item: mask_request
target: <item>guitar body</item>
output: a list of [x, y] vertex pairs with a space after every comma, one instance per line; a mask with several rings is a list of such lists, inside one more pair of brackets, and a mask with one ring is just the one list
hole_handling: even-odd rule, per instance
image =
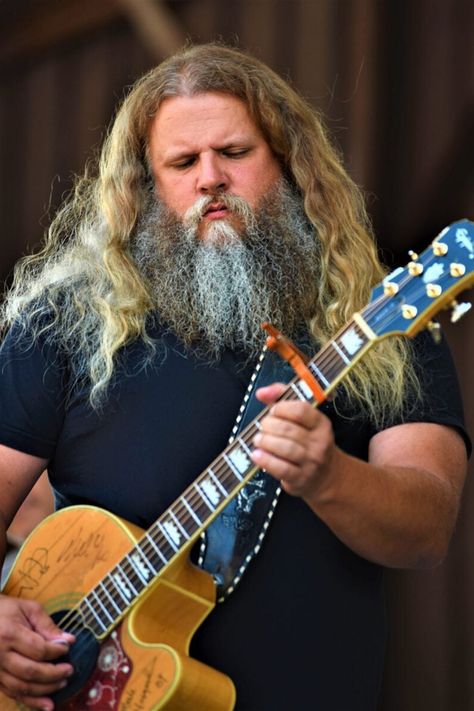
[[[189, 657], [188, 652], [192, 635], [215, 605], [215, 588], [212, 577], [189, 562], [187, 553], [183, 552], [163, 572], [112, 633], [99, 641], [85, 628], [71, 648], [70, 659], [76, 670], [68, 687], [54, 698], [58, 711], [232, 711], [235, 701], [235, 688], [227, 676]], [[78, 506], [65, 509], [51, 515], [30, 536], [21, 549], [2, 592], [11, 596], [38, 601], [59, 623], [87, 592], [99, 582], [142, 536], [143, 530], [97, 507]], [[16, 711], [25, 707], [0, 693], [0, 708], [4, 711]]]

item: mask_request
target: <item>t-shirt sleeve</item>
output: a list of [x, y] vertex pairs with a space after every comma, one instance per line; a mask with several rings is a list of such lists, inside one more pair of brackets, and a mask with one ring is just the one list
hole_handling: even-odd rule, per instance
[[6, 336], [0, 348], [0, 443], [23, 452], [50, 460], [54, 455], [55, 448], [64, 417], [64, 388], [65, 368], [57, 351], [52, 344], [40, 337], [33, 342], [29, 335], [20, 333], [14, 326]]
[[403, 422], [430, 422], [450, 426], [457, 430], [463, 438], [469, 456], [472, 447], [470, 438], [465, 427], [462, 400], [458, 379], [453, 361], [446, 339], [442, 337], [440, 343], [435, 343], [428, 331], [423, 331], [413, 341], [416, 369], [421, 385], [422, 397], [414, 400], [408, 404], [403, 418]]

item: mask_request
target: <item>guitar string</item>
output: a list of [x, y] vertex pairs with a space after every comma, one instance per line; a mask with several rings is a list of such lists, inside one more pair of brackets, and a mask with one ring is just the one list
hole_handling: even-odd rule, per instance
[[[153, 552], [153, 547], [151, 543], [143, 544], [151, 534], [151, 530], [156, 527], [161, 518], [151, 526], [144, 537], [138, 541], [134, 548], [115, 566], [113, 570], [118, 569], [123, 571], [129, 580], [131, 572], [132, 579], [131, 584], [135, 587], [142, 588], [138, 590], [139, 594], [145, 590], [148, 585], [147, 583], [143, 583], [128, 559], [134, 550], [139, 550], [149, 559], [149, 552]], [[196, 501], [200, 501], [200, 508], [203, 504], [203, 498], [197, 493], [193, 491], [186, 495], [189, 489], [169, 508], [176, 516], [179, 522], [184, 526], [185, 530], [191, 525], [191, 532], [188, 540], [192, 539], [202, 526], [200, 526], [194, 531], [192, 530], [195, 524], [191, 515], [184, 509], [186, 508], [181, 499], [185, 498], [189, 505], [194, 509], [196, 506]], [[330, 343], [326, 345], [310, 363], [310, 365], [317, 365], [318, 369], [323, 370], [326, 374], [329, 368], [336, 367], [342, 360], [339, 354], [331, 353], [331, 343], [338, 340], [337, 335]], [[121, 610], [120, 597], [116, 597], [118, 591], [107, 589], [107, 585], [108, 579], [113, 571], [111, 571], [99, 584], [88, 593], [85, 597], [93, 592], [103, 604], [104, 600], [100, 600], [100, 592], [97, 590], [101, 583], [113, 601], [117, 603], [117, 607]], [[229, 466], [224, 463], [220, 464], [219, 458], [215, 464], [210, 466], [196, 481], [196, 483], [203, 477], [208, 476], [207, 472], [211, 469], [216, 476], [221, 477], [223, 472], [228, 474], [231, 473], [233, 477], [238, 479]], [[385, 303], [391, 298], [382, 294], [365, 308], [363, 312], [364, 316], [369, 316], [376, 312], [381, 303]], [[238, 443], [241, 439], [251, 450], [252, 444], [246, 441], [246, 437], [253, 436], [258, 430], [254, 421], [244, 430], [236, 441]], [[281, 399], [287, 400], [292, 399], [297, 399], [298, 397], [294, 392], [290, 384], [287, 389], [283, 394]], [[399, 288], [405, 285], [414, 276], [408, 275], [406, 279], [399, 282]], [[169, 546], [164, 535], [162, 533], [158, 545], [162, 547], [164, 543]], [[355, 323], [349, 325], [342, 329], [341, 334], [358, 325]], [[229, 497], [239, 483], [238, 480], [234, 487], [229, 490], [224, 486]], [[228, 447], [225, 452], [231, 452], [236, 443], [234, 442], [232, 446]], [[126, 607], [121, 614], [123, 614], [130, 605], [126, 603]], [[71, 611], [71, 617], [76, 611], [74, 607]], [[203, 526], [208, 523], [205, 519], [202, 523]], [[390, 323], [390, 318], [387, 316], [386, 322]], [[113, 620], [116, 616], [113, 612], [111, 616]], [[162, 570], [163, 566], [162, 564], [157, 573]], [[91, 613], [92, 619], [94, 619], [94, 613]], [[111, 625], [108, 622], [106, 629]], [[420, 293], [424, 287], [418, 290]], [[247, 430], [255, 430], [253, 433]], [[150, 567], [155, 567], [150, 563]], [[99, 613], [98, 617], [102, 621]], [[263, 412], [262, 416], [267, 413]], [[222, 481], [220, 485], [224, 485]], [[125, 560], [125, 564], [121, 563]], [[294, 383], [295, 379], [291, 381]], [[213, 514], [211, 513], [208, 518]], [[174, 554], [170, 557], [173, 558]]]
[[[120, 563], [115, 567], [122, 570], [125, 574], [130, 584], [141, 593], [145, 588], [147, 584], [143, 584], [133, 567], [129, 562], [128, 558], [133, 552], [133, 548], [122, 561], [125, 561], [125, 565]], [[188, 519], [191, 520], [191, 517], [187, 515], [183, 515], [184, 506], [179, 499], [176, 506], [176, 504], [173, 506], [179, 520], [186, 526]], [[91, 620], [94, 621], [94, 616], [99, 619], [99, 621], [107, 630], [111, 623], [104, 624], [100, 612], [96, 610], [96, 616], [92, 611], [89, 620], [86, 615], [82, 614], [85, 619], [86, 624], [91, 624]], [[107, 575], [101, 583], [113, 601], [119, 602], [119, 598], [116, 597], [116, 590], [111, 593], [110, 589], [107, 589], [108, 577]], [[297, 397], [290, 388], [282, 395], [286, 399], [294, 399]], [[138, 542], [135, 548], [139, 548], [146, 556], [149, 560], [149, 555], [146, 550], [145, 547]], [[100, 601], [101, 595], [97, 585], [93, 590]], [[109, 615], [114, 622], [115, 615]], [[215, 473], [219, 474], [216, 467], [214, 467]], [[121, 609], [121, 604], [117, 604], [118, 609]], [[190, 536], [192, 539], [193, 533], [191, 530]], [[159, 545], [162, 547], [162, 541], [159, 541]], [[241, 438], [245, 440], [243, 433]], [[229, 489], [228, 494], [230, 495], [231, 491]], [[227, 466], [225, 471], [229, 471]], [[150, 530], [147, 535], [151, 535]], [[121, 611], [123, 613], [127, 608]], [[104, 606], [107, 610], [107, 605]], [[149, 547], [151, 551], [151, 545]], [[77, 619], [75, 621], [77, 624]]]
[[[152, 549], [152, 545], [144, 546], [142, 541], [147, 539], [145, 537], [135, 545], [135, 549], [132, 549], [113, 570], [119, 569], [123, 571], [131, 585], [136, 589], [138, 588], [138, 593], [142, 592], [146, 585], [142, 583], [133, 567], [128, 560], [129, 556], [133, 554], [133, 550], [140, 549], [149, 560], [149, 553]], [[94, 593], [100, 600], [101, 596], [98, 589], [102, 583], [106, 591], [117, 605], [118, 609], [121, 609], [120, 598], [117, 597], [117, 591], [110, 591], [107, 586], [110, 576], [114, 572], [112, 571], [88, 594]], [[183, 512], [184, 506], [180, 499], [169, 509], [176, 511], [178, 520], [182, 522], [185, 527], [188, 527], [191, 517], [189, 514], [183, 516], [184, 510]], [[290, 385], [283, 395], [283, 399], [296, 399], [297, 397]], [[203, 503], [201, 497], [196, 493], [191, 502], [189, 495], [186, 498], [189, 504], [195, 508], [195, 501], [201, 500], [201, 504]], [[90, 612], [89, 620], [87, 615], [82, 612], [82, 615], [85, 619], [86, 624], [90, 624], [92, 619], [94, 621], [94, 612]], [[164, 537], [162, 534], [158, 542], [159, 548], [163, 548], [163, 541]], [[218, 467], [214, 466], [213, 470], [218, 477], [221, 473]], [[340, 356], [336, 359], [334, 355], [329, 357], [329, 362], [332, 361], [341, 360]], [[103, 623], [100, 612], [96, 609], [96, 615], [101, 623]], [[152, 536], [152, 529], [157, 527], [155, 523], [147, 533], [148, 536]], [[245, 443], [245, 435], [250, 433], [245, 432], [241, 434], [241, 438]], [[321, 358], [317, 358], [318, 364], [322, 369]], [[224, 471], [229, 473], [229, 467], [224, 465]], [[230, 495], [232, 489], [228, 490], [226, 485], [227, 494]], [[190, 537], [192, 538], [194, 532], [191, 529]], [[116, 615], [113, 614], [111, 616], [113, 620]], [[110, 623], [105, 625], [107, 629], [110, 625]], [[186, 495], [186, 492], [182, 495], [183, 499]], [[256, 429], [254, 425], [251, 429]], [[152, 565], [150, 561], [148, 565]], [[74, 614], [74, 609], [71, 614]], [[125, 610], [128, 609], [126, 605]], [[124, 610], [122, 610], [123, 615]], [[212, 467], [207, 468], [211, 469]]]
[[[134, 588], [138, 588], [139, 593], [143, 591], [146, 586], [141, 584], [135, 571], [127, 559], [133, 552], [133, 550], [140, 549], [149, 559], [149, 552], [152, 551], [152, 545], [144, 546], [143, 541], [147, 538], [144, 536], [128, 554], [113, 568], [123, 571], [129, 580], [132, 572], [133, 579], [130, 581]], [[222, 468], [226, 474], [232, 474], [234, 486], [229, 488], [226, 481], [224, 487], [227, 491], [227, 496], [231, 494], [234, 488], [238, 485], [239, 481], [235, 482], [236, 477], [231, 468], [224, 464], [220, 465], [219, 461], [208, 469], [212, 468], [215, 474], [222, 479]], [[95, 592], [100, 601], [101, 596], [98, 589], [101, 583], [106, 591], [121, 610], [122, 605], [116, 591], [108, 588], [109, 579], [113, 571], [111, 571], [88, 595]], [[191, 521], [191, 516], [184, 512], [184, 505], [179, 498], [178, 501], [171, 507], [185, 526]], [[247, 438], [252, 437], [258, 430], [254, 421], [241, 434], [239, 438], [245, 442]], [[202, 506], [203, 501], [199, 494], [192, 491], [193, 496], [186, 496], [186, 492], [182, 495], [194, 509], [196, 507], [196, 501], [200, 501]], [[90, 625], [94, 618], [94, 613], [86, 613], [83, 611], [78, 613], [84, 617], [85, 623]], [[283, 399], [296, 399], [297, 397], [289, 385], [287, 390], [283, 395]], [[163, 543], [164, 537], [161, 533], [158, 543], [159, 547], [163, 549]], [[68, 622], [67, 615], [62, 622], [63, 629], [69, 631], [65, 624]], [[152, 536], [152, 529], [158, 527], [156, 522], [146, 534]], [[96, 610], [98, 619], [102, 622], [100, 612]], [[71, 618], [75, 615], [76, 611], [74, 608], [71, 612]], [[190, 538], [197, 533], [191, 531]], [[260, 420], [264, 415], [266, 413], [261, 413]], [[246, 442], [247, 446], [252, 444], [250, 442]], [[204, 520], [202, 525], [206, 525], [206, 520]], [[207, 476], [206, 472], [200, 477]], [[76, 622], [76, 620], [71, 619], [71, 622]], [[122, 614], [127, 610], [126, 606]], [[233, 448], [228, 448], [227, 452]], [[109, 622], [106, 627], [110, 626]]]

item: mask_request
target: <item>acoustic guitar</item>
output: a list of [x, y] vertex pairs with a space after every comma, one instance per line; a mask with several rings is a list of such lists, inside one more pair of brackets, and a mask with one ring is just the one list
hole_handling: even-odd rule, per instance
[[[235, 690], [230, 678], [190, 657], [188, 651], [193, 633], [215, 606], [215, 585], [211, 576], [190, 563], [187, 555], [199, 536], [257, 471], [251, 459], [253, 439], [266, 413], [265, 409], [146, 531], [96, 507], [74, 506], [50, 515], [26, 540], [7, 579], [4, 594], [39, 601], [63, 629], [77, 636], [67, 657], [76, 669], [68, 686], [53, 697], [59, 711], [232, 711], [235, 703]], [[426, 326], [437, 332], [431, 318], [443, 308], [452, 308], [452, 320], [457, 320], [471, 305], [457, 302], [455, 296], [474, 282], [474, 223], [464, 219], [447, 227], [419, 257], [412, 252], [410, 264], [395, 271], [373, 290], [370, 301], [306, 366], [320, 393], [327, 397], [361, 357], [380, 340], [394, 334], [412, 336]], [[281, 399], [309, 401], [317, 406], [319, 400], [305, 378], [298, 375], [289, 384]], [[1, 711], [15, 711], [25, 707], [0, 693]]]

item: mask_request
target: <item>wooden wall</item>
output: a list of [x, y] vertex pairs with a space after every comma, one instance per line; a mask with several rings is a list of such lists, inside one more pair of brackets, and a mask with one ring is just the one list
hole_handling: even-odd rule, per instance
[[[15, 260], [39, 241], [53, 211], [71, 185], [71, 175], [81, 171], [87, 157], [98, 147], [124, 89], [185, 37], [200, 41], [220, 38], [253, 51], [289, 79], [312, 102], [324, 111], [354, 177], [366, 189], [369, 207], [387, 261], [405, 262], [407, 249], [425, 247], [442, 227], [456, 218], [474, 215], [473, 143], [474, 75], [474, 4], [469, 0], [230, 0], [178, 0], [167, 2], [142, 0], [5, 0], [0, 5], [0, 277], [7, 280]], [[474, 566], [474, 488], [469, 480], [452, 550], [445, 563], [434, 572], [390, 572], [387, 591], [392, 622], [382, 711], [464, 711], [474, 708]], [[447, 326], [465, 397], [468, 424], [474, 433], [474, 395], [470, 369], [474, 347], [474, 316], [469, 315], [455, 328]], [[156, 27], [144, 20], [143, 11], [155, 13]]]

